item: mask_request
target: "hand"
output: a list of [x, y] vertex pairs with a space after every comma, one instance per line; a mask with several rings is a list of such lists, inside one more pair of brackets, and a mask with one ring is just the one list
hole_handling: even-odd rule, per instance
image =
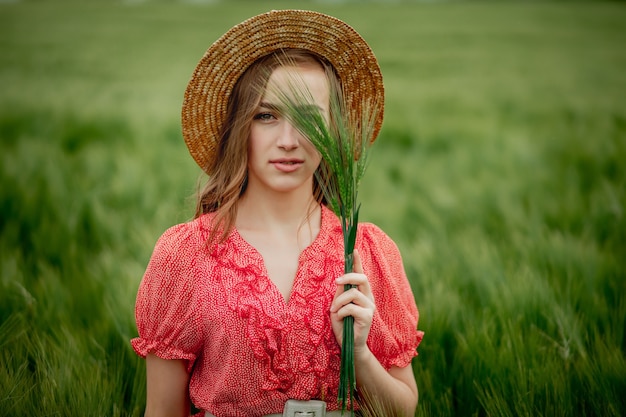
[[[348, 316], [354, 316], [354, 339], [355, 357], [358, 357], [360, 353], [364, 353], [368, 352], [367, 339], [371, 326], [375, 309], [375, 305], [373, 296], [367, 276], [363, 273], [363, 269], [360, 257], [356, 249], [354, 252], [354, 272], [345, 274], [336, 280], [337, 288], [336, 293], [330, 308], [332, 328], [337, 341], [342, 345], [343, 327], [343, 319]], [[344, 284], [356, 285], [356, 287], [344, 292]]]

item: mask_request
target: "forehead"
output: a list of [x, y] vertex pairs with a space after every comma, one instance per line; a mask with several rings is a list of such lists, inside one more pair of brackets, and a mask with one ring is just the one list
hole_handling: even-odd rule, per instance
[[329, 100], [329, 83], [326, 74], [321, 65], [314, 63], [303, 63], [295, 65], [281, 66], [274, 69], [268, 81], [262, 100], [274, 102], [280, 101], [277, 95], [278, 92], [290, 96], [294, 99], [304, 99], [313, 100], [316, 104], [326, 107]]

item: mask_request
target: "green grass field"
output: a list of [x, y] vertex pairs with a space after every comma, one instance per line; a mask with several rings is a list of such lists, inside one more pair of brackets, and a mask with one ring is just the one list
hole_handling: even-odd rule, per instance
[[[413, 365], [420, 390], [419, 416], [626, 416], [626, 27], [626, 5], [618, 2], [474, 2], [377, 3], [303, 2], [297, 6], [326, 12], [350, 22], [370, 43], [378, 57], [386, 80], [386, 119], [361, 190], [361, 219], [375, 222], [397, 241], [421, 312], [420, 327], [426, 334]], [[133, 315], [135, 293], [157, 237], [170, 225], [190, 219], [199, 173], [180, 136], [179, 117], [182, 94], [194, 66], [210, 43], [234, 24], [261, 11], [294, 6], [292, 2], [80, 2], [0, 2], [0, 416], [140, 416], [145, 402], [145, 369], [128, 344], [136, 333]]]

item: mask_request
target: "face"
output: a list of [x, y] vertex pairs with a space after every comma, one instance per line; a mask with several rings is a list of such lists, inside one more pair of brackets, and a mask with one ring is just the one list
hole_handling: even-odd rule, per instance
[[312, 96], [314, 105], [320, 108], [324, 116], [328, 117], [329, 109], [329, 88], [327, 78], [321, 66], [311, 63], [309, 64], [299, 64], [295, 67], [278, 67], [270, 76], [267, 88], [254, 114], [250, 133], [248, 157], [248, 190], [271, 193], [293, 193], [312, 194], [313, 175], [320, 163], [321, 157], [312, 144], [296, 130], [286, 118], [277, 110], [281, 107], [280, 99], [273, 95], [272, 90], [288, 91], [288, 81], [294, 74], [305, 83]]

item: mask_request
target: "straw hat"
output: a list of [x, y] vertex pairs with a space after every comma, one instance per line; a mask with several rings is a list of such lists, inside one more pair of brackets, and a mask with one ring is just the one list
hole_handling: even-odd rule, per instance
[[182, 126], [183, 136], [191, 155], [203, 170], [209, 171], [215, 162], [217, 144], [223, 124], [226, 119], [228, 99], [235, 84], [248, 67], [258, 59], [280, 49], [297, 48], [308, 50], [321, 56], [333, 65], [342, 83], [349, 109], [355, 116], [355, 120], [361, 120], [360, 112], [366, 103], [377, 108], [373, 141], [376, 137], [382, 124], [384, 95], [382, 76], [376, 58], [367, 43], [354, 29], [339, 19], [318, 12], [299, 10], [274, 10], [251, 18], [233, 27], [210, 46], [198, 64], [186, 89], [182, 109]]

